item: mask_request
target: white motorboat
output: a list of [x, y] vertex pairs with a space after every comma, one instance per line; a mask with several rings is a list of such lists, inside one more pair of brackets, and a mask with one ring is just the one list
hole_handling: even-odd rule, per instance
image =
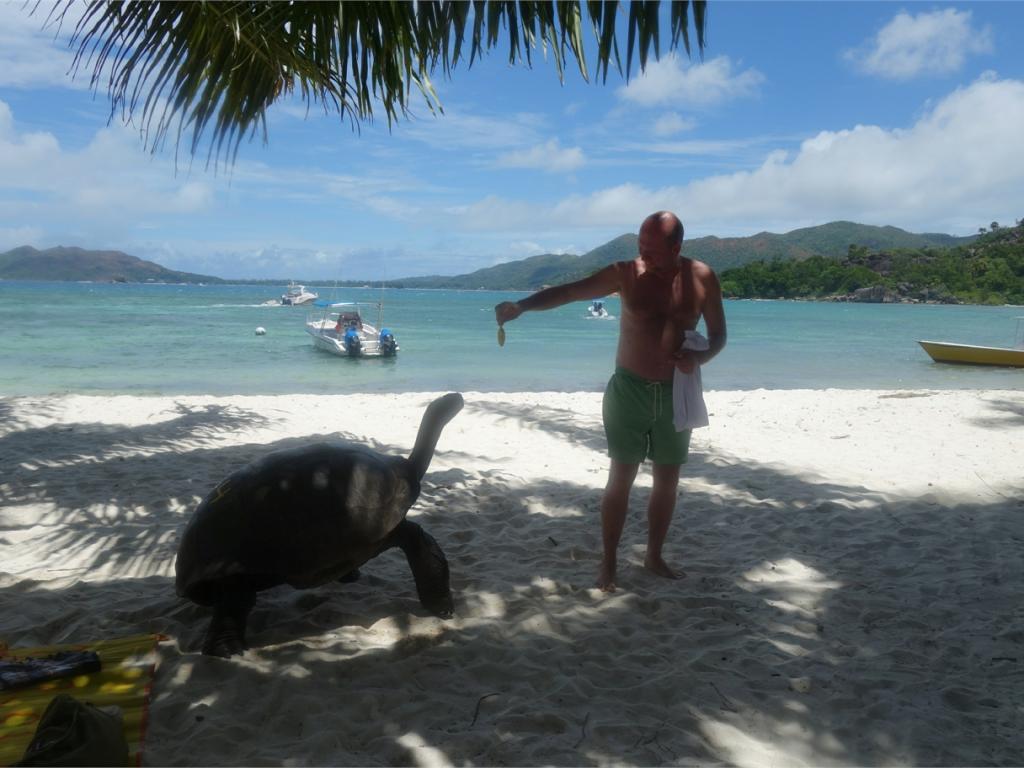
[[318, 299], [318, 294], [309, 290], [304, 286], [290, 281], [285, 293], [281, 297], [281, 304], [295, 306], [309, 304]]
[[[366, 357], [394, 357], [400, 349], [392, 332], [383, 326], [383, 316], [382, 304], [378, 302], [347, 302], [333, 303], [317, 300], [314, 304], [316, 310], [309, 313], [306, 322], [306, 330], [311, 336], [316, 348], [338, 356], [355, 358]], [[373, 309], [377, 311], [376, 324], [372, 324], [365, 319], [364, 315]]]
[[602, 301], [596, 300], [588, 307], [586, 317], [597, 318], [606, 318], [610, 316]]

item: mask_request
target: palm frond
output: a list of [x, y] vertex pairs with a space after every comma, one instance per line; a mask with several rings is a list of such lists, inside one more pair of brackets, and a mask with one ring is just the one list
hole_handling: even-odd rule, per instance
[[[596, 43], [595, 75], [606, 81], [610, 63], [622, 74], [618, 40], [621, 3], [613, 0], [418, 0], [302, 2], [138, 0], [89, 0], [70, 38], [76, 52], [72, 71], [91, 70], [90, 85], [97, 90], [106, 86], [113, 116], [120, 110], [127, 121], [137, 118], [145, 143], [155, 152], [175, 127], [176, 145], [191, 130], [190, 153], [194, 156], [209, 137], [208, 162], [223, 155], [235, 159], [241, 141], [259, 131], [266, 142], [266, 111], [282, 95], [297, 93], [308, 108], [317, 105], [350, 121], [354, 128], [374, 118], [374, 110], [383, 111], [389, 126], [408, 113], [414, 88], [432, 112], [442, 109], [429, 75], [438, 68], [449, 78], [469, 50], [467, 67], [506, 39], [510, 64], [532, 65], [536, 48], [551, 57], [561, 80], [568, 61], [574, 58], [584, 79], [589, 79], [583, 19], [588, 17]], [[641, 71], [647, 66], [652, 46], [655, 58], [660, 55], [659, 0], [636, 0], [628, 4], [625, 77], [629, 79], [635, 50]], [[689, 55], [691, 13], [701, 55], [705, 46], [706, 0], [672, 0], [669, 50], [681, 43]], [[58, 0], [50, 17], [63, 18], [75, 0]]]

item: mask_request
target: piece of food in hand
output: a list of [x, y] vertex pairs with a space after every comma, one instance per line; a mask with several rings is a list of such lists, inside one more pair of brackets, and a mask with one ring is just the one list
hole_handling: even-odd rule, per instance
[[505, 330], [504, 330], [503, 326], [499, 326], [497, 333], [497, 339], [499, 346], [504, 346], [506, 338]]

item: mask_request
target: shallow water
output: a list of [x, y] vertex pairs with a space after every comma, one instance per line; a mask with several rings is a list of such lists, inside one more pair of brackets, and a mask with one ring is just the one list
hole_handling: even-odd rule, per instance
[[[497, 346], [493, 305], [523, 295], [512, 292], [343, 289], [315, 286], [323, 299], [384, 301], [384, 325], [393, 331], [402, 349], [396, 360], [348, 360], [315, 350], [303, 327], [308, 309], [273, 305], [286, 286], [196, 286], [0, 281], [0, 395], [23, 395], [58, 393], [213, 394], [328, 393], [337, 392], [601, 390], [613, 366], [619, 315], [618, 299], [606, 299], [610, 319], [589, 318], [585, 301], [543, 313], [531, 313], [508, 325], [506, 346]], [[1020, 388], [1024, 383], [1024, 370], [953, 366], [933, 363], [915, 341], [925, 339], [1012, 347], [1020, 307], [882, 305], [771, 301], [726, 302], [730, 341], [724, 352], [703, 371], [706, 389], [809, 388]], [[255, 336], [257, 326], [266, 328], [266, 336]]]

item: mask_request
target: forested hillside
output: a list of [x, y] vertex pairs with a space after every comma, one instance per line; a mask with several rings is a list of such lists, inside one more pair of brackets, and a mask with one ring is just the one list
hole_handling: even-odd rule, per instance
[[[852, 243], [875, 250], [885, 248], [916, 248], [932, 246], [951, 246], [971, 241], [975, 236], [959, 238], [944, 234], [915, 234], [890, 226], [882, 227], [840, 221], [796, 230], [783, 234], [764, 233], [742, 238], [703, 237], [684, 241], [684, 255], [708, 263], [717, 271], [764, 259], [802, 260], [815, 256], [842, 257]], [[637, 251], [637, 236], [631, 233], [622, 235], [582, 255], [548, 254], [505, 263], [463, 275], [412, 277], [385, 282], [393, 286], [464, 289], [535, 290], [543, 286], [581, 278], [617, 261], [635, 258]]]
[[720, 273], [723, 293], [731, 298], [797, 298], [876, 302], [916, 302], [998, 304], [1024, 304], [1024, 224], [1002, 228], [994, 221], [993, 228], [969, 244], [950, 248], [906, 248], [874, 251], [862, 245], [849, 245], [845, 258], [837, 259], [816, 256], [799, 261], [778, 259], [755, 262]]
[[40, 250], [27, 245], [0, 254], [0, 278], [20, 280], [39, 280], [117, 282], [215, 283], [223, 281], [215, 277], [171, 270], [153, 262], [144, 260], [119, 251], [88, 250], [76, 247], [57, 247]]

